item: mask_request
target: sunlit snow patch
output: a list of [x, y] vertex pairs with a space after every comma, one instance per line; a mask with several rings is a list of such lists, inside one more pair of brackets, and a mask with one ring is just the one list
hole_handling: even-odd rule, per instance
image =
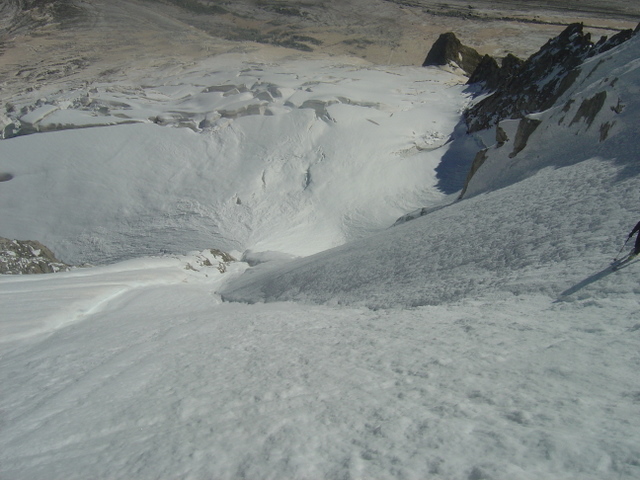
[[12, 125], [17, 137], [0, 142], [0, 171], [12, 172], [16, 179], [1, 186], [0, 199], [3, 205], [3, 235], [18, 238], [37, 238], [51, 247], [61, 259], [73, 263], [105, 263], [137, 256], [201, 249], [213, 245], [225, 250], [277, 251], [295, 255], [308, 255], [388, 227], [405, 212], [441, 202], [445, 195], [438, 189], [435, 171], [447, 147], [446, 143], [466, 101], [456, 76], [434, 69], [348, 65], [326, 61], [289, 61], [278, 64], [252, 63], [229, 55], [175, 74], [156, 71], [137, 83], [93, 84], [79, 90], [67, 90], [33, 101], [36, 96], [13, 98]]

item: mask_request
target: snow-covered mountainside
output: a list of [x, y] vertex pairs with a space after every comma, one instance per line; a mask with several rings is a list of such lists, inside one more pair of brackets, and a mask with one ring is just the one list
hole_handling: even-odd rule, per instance
[[[500, 125], [508, 137], [496, 143], [496, 127], [473, 134], [479, 145], [486, 144], [485, 160], [472, 177], [465, 194], [466, 200], [449, 205], [410, 223], [361, 241], [293, 263], [276, 271], [242, 277], [227, 286], [223, 295], [228, 299], [251, 301], [299, 299], [375, 306], [439, 304], [489, 291], [523, 292], [523, 278], [527, 278], [525, 290], [558, 295], [567, 281], [580, 279], [591, 268], [583, 263], [584, 255], [604, 256], [612, 253], [612, 243], [637, 216], [639, 159], [636, 134], [640, 110], [636, 93], [640, 81], [639, 61], [640, 37], [636, 36], [616, 49], [591, 58], [581, 67], [579, 78], [552, 108], [524, 119], [503, 121]], [[528, 139], [526, 149], [514, 152], [519, 139], [518, 126], [530, 120], [541, 122]], [[546, 270], [548, 275], [531, 278], [532, 272]], [[594, 108], [594, 99], [603, 99]]]
[[[509, 115], [495, 116], [499, 123], [489, 122], [486, 129], [479, 132], [475, 137], [482, 138], [484, 160], [477, 165], [477, 171], [471, 179], [465, 197], [513, 184], [547, 166], [559, 167], [578, 162], [591, 156], [612, 159], [617, 165], [627, 165], [626, 171], [633, 173], [634, 165], [638, 164], [637, 150], [634, 139], [638, 104], [636, 96], [639, 41], [637, 34], [612, 52], [608, 51], [595, 55], [577, 55], [588, 58], [569, 71], [557, 67], [536, 80], [536, 85], [520, 93], [519, 97], [511, 95], [512, 103], [524, 107], [519, 110], [513, 109]], [[578, 25], [565, 32], [584, 44], [584, 35]], [[555, 104], [543, 109], [544, 102], [532, 100], [534, 96], [556, 98]], [[475, 107], [466, 122], [473, 124]], [[554, 73], [565, 83], [564, 87], [555, 81]], [[598, 51], [598, 44], [582, 48]], [[531, 102], [525, 108], [520, 97]], [[478, 117], [485, 118], [486, 114], [478, 110]], [[562, 55], [558, 62], [569, 63]], [[497, 111], [505, 113], [500, 106]]]
[[[0, 276], [0, 477], [9, 479], [162, 478], [352, 478], [461, 480], [632, 479], [640, 478], [639, 261], [631, 261], [614, 271], [609, 261], [631, 250], [627, 235], [638, 220], [640, 35], [587, 60], [571, 85], [550, 108], [464, 136], [463, 110], [478, 89], [439, 69], [375, 66], [347, 58], [283, 58], [270, 51], [214, 56], [204, 62], [163, 63], [84, 84], [46, 82], [8, 98], [0, 145], [0, 236], [43, 240], [62, 260], [105, 264], [46, 275]], [[391, 227], [397, 217], [414, 209], [416, 218]], [[474, 172], [460, 201], [459, 196], [474, 155]], [[237, 260], [217, 249], [237, 250]]]

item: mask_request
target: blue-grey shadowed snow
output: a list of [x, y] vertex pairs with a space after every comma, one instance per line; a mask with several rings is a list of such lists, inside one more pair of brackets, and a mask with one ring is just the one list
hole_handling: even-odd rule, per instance
[[436, 168], [437, 188], [442, 192], [446, 194], [452, 194], [461, 191], [464, 186], [466, 178], [474, 158], [478, 151], [485, 148], [476, 138], [466, 135], [466, 126], [464, 122], [460, 122], [452, 134], [449, 147]]
[[618, 156], [615, 160], [616, 163], [622, 166], [622, 167], [618, 174], [618, 180], [622, 181], [629, 178], [635, 177], [640, 175], [640, 156], [637, 151], [630, 150], [625, 154]]
[[[560, 300], [564, 297], [570, 296], [581, 290], [587, 286], [615, 272], [617, 270], [613, 270], [612, 266], [608, 266], [608, 267], [598, 272], [583, 280], [575, 285], [564, 291], [560, 295]], [[628, 265], [619, 267], [623, 268]]]
[[594, 274], [561, 293], [559, 300], [561, 300], [565, 297], [570, 296], [581, 290], [587, 286], [596, 282], [613, 273], [618, 272], [638, 262], [638, 260], [634, 260], [630, 261], [622, 261], [614, 270], [613, 265], [606, 268]]

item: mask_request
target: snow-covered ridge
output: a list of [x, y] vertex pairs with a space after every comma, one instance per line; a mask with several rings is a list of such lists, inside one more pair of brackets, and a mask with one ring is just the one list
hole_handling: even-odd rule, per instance
[[634, 31], [630, 29], [621, 32], [609, 38], [603, 35], [596, 43], [591, 41], [591, 34], [585, 32], [582, 24], [576, 23], [570, 25], [556, 37], [551, 39], [524, 62], [510, 55], [503, 59], [503, 66], [499, 67], [491, 57], [486, 55], [470, 79], [470, 83], [480, 83], [490, 90], [490, 95], [480, 101], [465, 113], [465, 120], [469, 130], [473, 132], [489, 128], [502, 120], [520, 118], [526, 115], [548, 109], [571, 87], [581, 69], [581, 65], [591, 57], [604, 53], [634, 36]]

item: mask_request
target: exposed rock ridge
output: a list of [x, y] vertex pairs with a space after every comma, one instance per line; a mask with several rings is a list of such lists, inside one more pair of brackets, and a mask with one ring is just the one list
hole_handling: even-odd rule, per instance
[[[547, 42], [540, 50], [524, 61], [510, 54], [502, 59], [501, 64], [493, 57], [486, 55], [480, 59], [476, 68], [470, 75], [468, 84], [480, 87], [480, 93], [489, 95], [466, 111], [463, 119], [468, 135], [456, 140], [463, 144], [473, 138], [483, 143], [493, 137], [496, 143], [484, 145], [470, 162], [470, 168], [459, 199], [464, 198], [471, 180], [489, 158], [493, 158], [496, 151], [509, 143], [507, 159], [513, 159], [526, 148], [530, 136], [538, 129], [545, 119], [541, 113], [557, 104], [558, 99], [568, 90], [581, 75], [582, 65], [590, 58], [608, 51], [629, 40], [640, 32], [640, 24], [633, 30], [624, 30], [610, 38], [602, 37], [595, 44], [591, 40], [591, 36], [583, 31], [583, 23], [568, 25], [561, 34]], [[559, 114], [560, 118], [554, 117], [558, 124], [579, 129], [582, 123], [588, 130], [607, 105], [614, 114], [619, 114], [625, 109], [625, 102], [613, 95], [609, 99], [606, 91], [601, 90], [588, 97], [572, 98], [566, 103]], [[444, 44], [437, 48], [435, 44], [427, 59], [433, 61], [446, 59], [451, 64], [460, 53], [444, 54], [449, 51], [461, 52], [463, 48], [448, 40], [455, 48]], [[595, 128], [598, 141], [605, 142], [616, 123], [615, 119], [603, 118]], [[429, 213], [428, 209], [421, 209], [402, 217], [398, 222], [410, 220]], [[618, 78], [607, 80], [612, 87]], [[520, 120], [515, 122], [501, 124], [503, 120]]]
[[496, 60], [489, 55], [485, 55], [480, 62], [478, 66], [469, 79], [468, 84], [483, 83], [483, 87], [487, 90], [494, 91], [500, 88], [504, 88], [517, 74], [524, 63], [524, 61], [511, 54], [509, 54], [502, 59], [500, 67]]
[[[465, 197], [472, 182], [472, 194], [500, 185], [499, 165], [510, 172], [506, 176], [527, 176], [532, 171], [525, 164], [519, 165], [518, 161], [509, 162], [526, 148], [529, 138], [540, 127], [543, 132], [560, 128], [566, 128], [583, 137], [582, 141], [594, 145], [607, 141], [618, 121], [617, 116], [622, 114], [629, 99], [624, 97], [630, 92], [615, 88], [619, 78], [601, 71], [597, 73], [599, 67], [614, 58], [615, 54], [601, 56], [590, 63], [589, 70], [585, 67], [589, 58], [608, 51], [632, 39], [640, 29], [622, 31], [609, 39], [604, 37], [594, 44], [588, 34], [584, 34], [581, 23], [568, 26], [558, 37], [551, 40], [514, 71], [497, 67], [497, 62], [489, 57], [485, 57], [469, 82], [480, 82], [486, 91], [495, 88], [495, 92], [465, 112], [465, 119], [468, 135], [487, 141], [495, 131], [495, 144], [488, 145], [477, 154], [459, 199]], [[483, 172], [483, 164], [493, 162], [492, 173]], [[630, 59], [637, 53], [637, 47], [626, 52]], [[564, 99], [559, 102], [565, 92], [572, 92]], [[508, 150], [501, 150], [509, 142]], [[583, 88], [588, 81], [590, 88]], [[573, 85], [577, 81], [582, 83]]]
[[589, 33], [583, 32], [583, 23], [570, 24], [559, 36], [550, 40], [536, 53], [523, 62], [513, 56], [505, 57], [500, 68], [494, 59], [489, 56], [483, 58], [469, 80], [470, 84], [482, 84], [485, 89], [494, 93], [474, 106], [464, 114], [469, 133], [492, 127], [502, 120], [522, 118], [529, 114], [539, 112], [551, 107], [564, 92], [573, 84], [580, 72], [580, 66], [588, 58], [611, 49], [634, 36], [634, 30], [625, 30], [610, 38], [604, 37], [594, 44]]

